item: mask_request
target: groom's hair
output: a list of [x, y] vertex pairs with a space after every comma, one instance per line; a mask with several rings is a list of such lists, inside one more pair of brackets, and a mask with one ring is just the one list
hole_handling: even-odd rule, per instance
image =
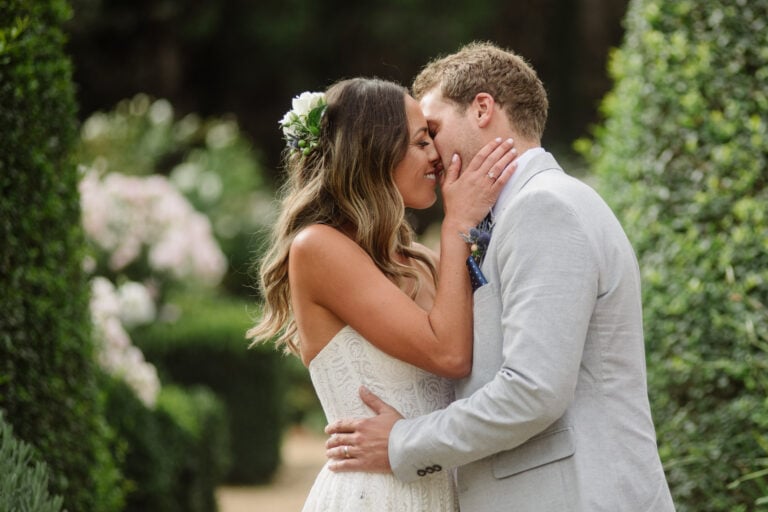
[[477, 94], [482, 92], [490, 94], [499, 105], [503, 108], [514, 128], [523, 136], [540, 140], [543, 133], [547, 117], [548, 103], [547, 95], [543, 85], [533, 68], [521, 57], [509, 50], [505, 50], [487, 42], [473, 42], [463, 47], [455, 53], [429, 62], [415, 78], [412, 88], [412, 94], [417, 100], [438, 86], [443, 98], [454, 102], [462, 112], [471, 104]]

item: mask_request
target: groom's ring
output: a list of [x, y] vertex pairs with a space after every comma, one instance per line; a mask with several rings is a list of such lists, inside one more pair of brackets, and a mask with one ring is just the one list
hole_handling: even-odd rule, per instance
[[349, 448], [346, 444], [343, 448], [344, 450], [344, 454], [345, 458], [350, 458], [349, 452], [348, 448]]

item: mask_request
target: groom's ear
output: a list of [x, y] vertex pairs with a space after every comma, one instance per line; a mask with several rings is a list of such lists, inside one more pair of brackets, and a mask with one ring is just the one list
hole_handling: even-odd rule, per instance
[[495, 101], [491, 94], [482, 92], [476, 95], [472, 103], [472, 106], [478, 123], [478, 127], [483, 128], [487, 127], [493, 117]]

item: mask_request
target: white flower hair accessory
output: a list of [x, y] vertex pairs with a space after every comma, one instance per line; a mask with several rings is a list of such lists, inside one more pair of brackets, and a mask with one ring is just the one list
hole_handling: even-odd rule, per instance
[[281, 126], [286, 143], [291, 150], [301, 152], [302, 155], [307, 155], [317, 146], [320, 133], [320, 122], [327, 106], [324, 92], [304, 92], [292, 99], [292, 109], [285, 114], [279, 124]]

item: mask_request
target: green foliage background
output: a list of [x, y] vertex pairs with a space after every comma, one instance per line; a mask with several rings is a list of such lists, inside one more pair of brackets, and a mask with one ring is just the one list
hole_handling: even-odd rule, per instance
[[768, 503], [768, 200], [768, 89], [768, 0], [744, 1], [632, 0], [626, 20], [626, 37], [620, 49], [613, 54], [610, 70], [616, 85], [602, 105], [607, 121], [597, 130], [595, 144], [581, 143], [582, 150], [590, 157], [603, 193], [616, 210], [639, 255], [642, 274], [650, 392], [663, 461], [679, 512], [746, 511]]
[[226, 476], [229, 483], [248, 484], [268, 482], [279, 465], [282, 434], [291, 403], [286, 384], [286, 361], [270, 343], [249, 350], [245, 332], [251, 325], [251, 316], [245, 303], [231, 298], [188, 294], [171, 298], [181, 311], [179, 318], [172, 322], [157, 322], [135, 330], [134, 339], [149, 360], [156, 365], [164, 382], [172, 382], [186, 386], [207, 386], [220, 397], [228, 413], [230, 432], [228, 442], [220, 449], [231, 456], [232, 463]]
[[0, 405], [19, 438], [31, 443], [52, 472], [52, 492], [61, 495], [68, 510], [109, 511], [121, 509], [123, 498], [119, 471], [109, 451], [114, 438], [104, 419], [103, 396], [99, 388], [91, 340], [87, 284], [82, 271], [83, 237], [80, 225], [76, 169], [71, 156], [76, 134], [75, 104], [70, 62], [64, 53], [64, 35], [60, 27], [71, 13], [65, 0], [28, 1], [5, 0], [0, 3], [0, 123], [3, 138], [0, 147], [0, 349]]
[[155, 409], [148, 409], [124, 382], [111, 378], [105, 378], [103, 385], [108, 392], [107, 411], [111, 424], [120, 433], [121, 449], [124, 453], [125, 487], [127, 491], [125, 506], [121, 510], [128, 512], [158, 511], [167, 512], [211, 512], [217, 509], [215, 491], [228, 467], [229, 461], [227, 421], [223, 404], [210, 390], [203, 388], [182, 389], [172, 385], [165, 385], [160, 391]]

